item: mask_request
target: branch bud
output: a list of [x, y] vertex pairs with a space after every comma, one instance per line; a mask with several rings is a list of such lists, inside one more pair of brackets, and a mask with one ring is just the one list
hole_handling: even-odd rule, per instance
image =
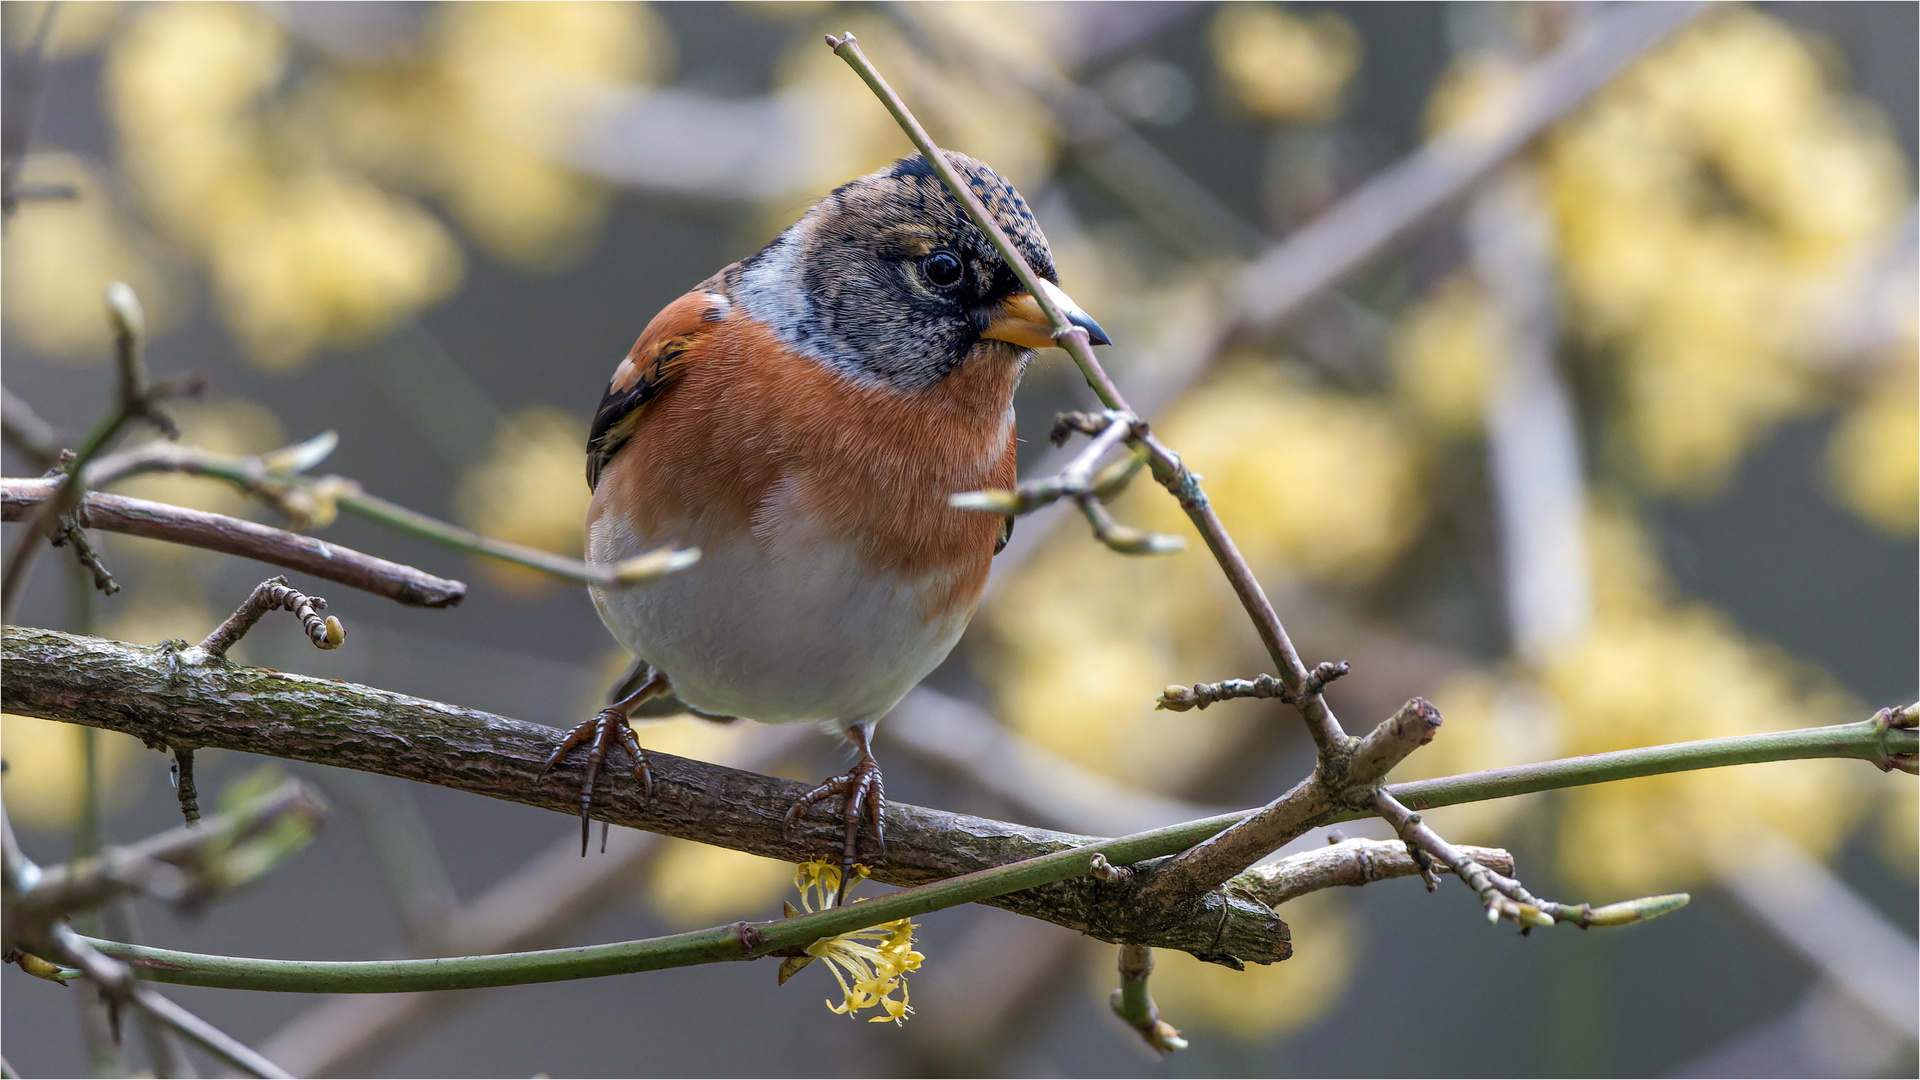
[[143, 308], [134, 290], [127, 284], [115, 281], [108, 286], [106, 292], [106, 303], [109, 317], [117, 336], [138, 340], [145, 338], [146, 328]]
[[983, 490], [955, 493], [949, 497], [949, 505], [956, 509], [987, 512], [1002, 515], [1014, 515], [1024, 511], [1023, 501], [1017, 493], [1001, 489], [984, 489]]

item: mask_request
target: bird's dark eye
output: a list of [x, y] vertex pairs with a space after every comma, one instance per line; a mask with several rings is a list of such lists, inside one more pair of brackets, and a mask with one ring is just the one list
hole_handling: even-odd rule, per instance
[[950, 288], [959, 283], [963, 276], [963, 268], [959, 259], [952, 253], [943, 250], [936, 251], [927, 257], [920, 266], [927, 281], [937, 288]]

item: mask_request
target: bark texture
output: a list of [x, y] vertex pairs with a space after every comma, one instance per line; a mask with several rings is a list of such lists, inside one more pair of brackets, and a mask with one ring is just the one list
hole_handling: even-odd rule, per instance
[[[4, 629], [4, 682], [0, 684], [0, 705], [8, 712], [120, 731], [154, 746], [212, 747], [379, 773], [575, 815], [582, 767], [577, 754], [542, 778], [539, 769], [560, 738], [553, 728], [356, 684], [236, 665], [178, 641], [148, 647], [11, 625]], [[655, 785], [648, 801], [623, 767], [607, 771], [595, 793], [595, 816], [613, 823], [793, 862], [838, 854], [841, 829], [828, 813], [815, 811], [786, 831], [783, 818], [806, 785], [650, 751]], [[1283, 960], [1292, 953], [1287, 925], [1250, 893], [1236, 888], [1211, 891], [1176, 908], [1143, 907], [1134, 900], [1152, 865], [1143, 863], [1125, 886], [1083, 877], [986, 901], [1116, 943], [1175, 948], [1225, 964]], [[917, 885], [1087, 844], [1101, 839], [891, 802], [886, 811], [887, 853], [871, 863], [876, 880], [898, 885]], [[1185, 837], [1129, 856], [1138, 861], [1173, 854], [1193, 842]]]

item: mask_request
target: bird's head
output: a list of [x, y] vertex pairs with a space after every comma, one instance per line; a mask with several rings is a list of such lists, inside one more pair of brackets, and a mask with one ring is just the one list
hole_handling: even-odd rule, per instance
[[[852, 375], [908, 391], [930, 387], [975, 354], [1022, 364], [1032, 348], [1053, 345], [1052, 330], [1040, 306], [918, 153], [837, 189], [743, 267], [735, 294], [751, 312], [804, 351]], [[1050, 248], [1025, 201], [1010, 183], [981, 161], [948, 151], [947, 157], [1003, 228], [1068, 317], [1087, 330], [1094, 344], [1108, 343], [1100, 327], [1060, 290]]]

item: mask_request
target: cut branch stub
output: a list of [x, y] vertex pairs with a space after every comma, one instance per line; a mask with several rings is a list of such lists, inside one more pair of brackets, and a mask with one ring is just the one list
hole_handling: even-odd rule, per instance
[[1347, 780], [1352, 786], [1375, 785], [1390, 771], [1416, 749], [1431, 742], [1441, 726], [1442, 718], [1438, 710], [1424, 698], [1416, 697], [1361, 739], [1347, 765]]

